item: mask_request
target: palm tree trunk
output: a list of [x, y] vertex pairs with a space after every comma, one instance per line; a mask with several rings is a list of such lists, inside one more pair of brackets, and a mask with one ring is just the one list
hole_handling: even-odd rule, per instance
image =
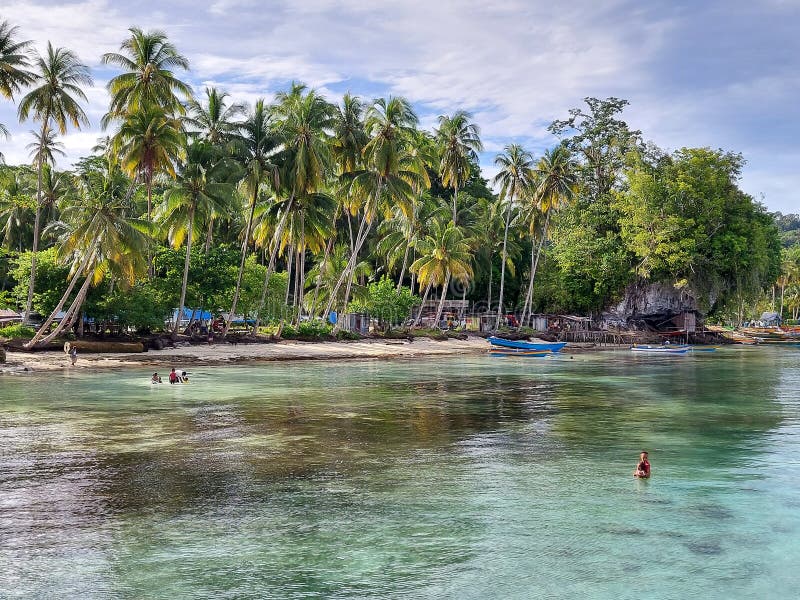
[[784, 302], [785, 282], [782, 282], [781, 288], [780, 303], [780, 310], [779, 312], [781, 323], [783, 319]]
[[458, 189], [458, 185], [456, 184], [454, 185], [453, 208], [453, 222], [454, 226], [457, 225], [457, 207]]
[[[360, 241], [358, 240], [355, 248], [348, 265], [349, 276], [347, 278], [347, 284], [343, 301], [342, 310], [346, 312], [350, 297], [353, 280], [353, 275], [357, 262], [358, 255], [372, 227], [372, 222], [370, 222], [365, 229]], [[337, 326], [340, 324], [337, 320]]]
[[[350, 256], [346, 265], [339, 277], [331, 293], [325, 310], [323, 316], [323, 320], [325, 320], [335, 304], [338, 291], [345, 280], [350, 274], [351, 265], [354, 268], [360, 246], [358, 243], [361, 239], [363, 230], [366, 225], [367, 212], [365, 211], [360, 223], [355, 245], [352, 248]], [[349, 279], [352, 280], [352, 275]]]
[[328, 260], [335, 238], [333, 235], [327, 243], [322, 261], [318, 266], [319, 274], [317, 279], [310, 313], [313, 317], [316, 313], [317, 302], [322, 280], [322, 271]]
[[214, 219], [213, 216], [210, 216], [207, 230], [205, 243], [204, 254], [208, 255], [211, 246], [213, 234], [213, 223]]
[[34, 348], [39, 340], [44, 334], [52, 323], [55, 317], [62, 309], [67, 299], [72, 292], [78, 279], [89, 263], [93, 251], [93, 247], [86, 254], [79, 268], [70, 280], [68, 287], [55, 308], [39, 329], [31, 340], [24, 345], [25, 348]]
[[69, 323], [74, 315], [79, 311], [88, 292], [88, 289], [92, 279], [92, 275], [91, 271], [86, 277], [82, 286], [73, 302], [66, 312], [63, 319], [53, 331], [41, 340], [40, 344], [45, 345], [61, 333]]
[[289, 299], [291, 291], [292, 279], [293, 274], [294, 254], [294, 250], [293, 246], [289, 246], [287, 254], [287, 285], [284, 304], [288, 306]]
[[[275, 264], [282, 234], [285, 227], [286, 220], [293, 205], [294, 199], [294, 195], [292, 195], [289, 202], [273, 235], [270, 247], [270, 258], [266, 273], [256, 316], [253, 332], [254, 336], [257, 331], [261, 321], [261, 313], [264, 307], [268, 291], [269, 281], [275, 269]], [[288, 297], [285, 303], [288, 303]]]
[[409, 252], [411, 244], [407, 243], [404, 255], [402, 268], [399, 276], [397, 285], [396, 290], [399, 292], [402, 286], [402, 283], [404, 278], [407, 265]]
[[257, 198], [258, 190], [257, 185], [252, 196], [250, 211], [247, 222], [245, 236], [242, 245], [242, 252], [235, 291], [230, 312], [226, 321], [222, 336], [223, 340], [226, 337], [232, 321], [234, 317], [240, 294], [247, 249], [249, 241]]
[[45, 117], [43, 121], [40, 140], [39, 150], [37, 154], [37, 189], [32, 251], [29, 283], [26, 304], [22, 319], [22, 323], [27, 323], [32, 309], [32, 300], [34, 291], [36, 270], [36, 261], [39, 243], [41, 214], [41, 201], [43, 177], [42, 173], [43, 167], [43, 147], [45, 138], [49, 123], [49, 112], [45, 112]]
[[546, 239], [549, 224], [550, 214], [550, 210], [547, 210], [546, 217], [541, 238], [539, 242], [534, 261], [532, 262], [531, 275], [528, 290], [526, 296], [525, 305], [523, 308], [523, 321], [520, 322], [519, 328], [521, 328], [525, 318], [526, 312], [530, 308], [532, 308], [532, 296], [535, 276], [537, 271], [540, 258], [544, 243]]
[[493, 267], [492, 258], [493, 254], [490, 249], [489, 258], [489, 279], [488, 284], [487, 307], [487, 311], [491, 311], [492, 284], [493, 274]]
[[413, 323], [413, 327], [417, 327], [420, 323], [423, 309], [428, 297], [432, 285], [430, 282], [426, 287], [423, 296], [422, 301], [420, 305], [420, 309]]
[[525, 297], [523, 307], [520, 323], [518, 327], [518, 331], [522, 328], [525, 322], [528, 309], [528, 305], [532, 298], [533, 282], [536, 258], [536, 244], [532, 243], [531, 247], [530, 278]]
[[447, 290], [450, 280], [451, 275], [448, 269], [445, 280], [442, 290], [442, 295], [438, 307], [435, 322], [438, 326], [439, 321], [440, 322], [446, 297]]
[[194, 202], [190, 208], [188, 219], [186, 252], [181, 292], [179, 306], [179, 310], [175, 320], [173, 331], [173, 339], [177, 336], [185, 304], [186, 291], [187, 287], [191, 252], [191, 246], [193, 231], [193, 224], [195, 208]]
[[[300, 273], [299, 298], [298, 305], [299, 309], [298, 316], [298, 323], [300, 322], [304, 311], [305, 285], [305, 268], [306, 262], [305, 239], [304, 231], [301, 235]], [[301, 224], [303, 220], [301, 216]]]
[[507, 209], [506, 219], [504, 231], [501, 271], [501, 280], [499, 292], [498, 314], [495, 329], [499, 329], [503, 311], [504, 280], [505, 274], [505, 270], [507, 259], [507, 240], [510, 221], [511, 211], [513, 204], [513, 194], [512, 194], [509, 201], [509, 205]]

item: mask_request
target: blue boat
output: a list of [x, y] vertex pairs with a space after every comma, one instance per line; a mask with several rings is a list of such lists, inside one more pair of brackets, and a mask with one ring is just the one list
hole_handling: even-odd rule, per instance
[[549, 343], [547, 342], [537, 343], [522, 341], [515, 341], [491, 336], [487, 340], [492, 346], [504, 348], [509, 348], [518, 350], [535, 351], [547, 351], [555, 353], [559, 352], [566, 344], [566, 342]]

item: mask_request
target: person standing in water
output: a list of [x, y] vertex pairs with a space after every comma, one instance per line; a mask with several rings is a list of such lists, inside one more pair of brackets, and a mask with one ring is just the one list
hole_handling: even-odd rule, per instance
[[646, 451], [642, 451], [636, 469], [633, 474], [637, 478], [649, 478], [651, 474], [651, 467], [648, 458], [648, 454]]

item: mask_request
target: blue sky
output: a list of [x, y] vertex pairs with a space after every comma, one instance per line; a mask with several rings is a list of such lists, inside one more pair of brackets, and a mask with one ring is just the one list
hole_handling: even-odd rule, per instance
[[[798, 213], [800, 113], [800, 35], [800, 0], [649, 2], [622, 0], [591, 1], [391, 0], [307, 0], [267, 1], [249, 0], [116, 2], [108, 0], [59, 2], [4, 0], [0, 17], [20, 26], [22, 36], [42, 46], [48, 41], [74, 49], [93, 70], [96, 85], [88, 91], [91, 128], [64, 137], [69, 155], [63, 165], [88, 152], [100, 134], [98, 122], [108, 103], [104, 84], [113, 73], [99, 66], [100, 55], [117, 49], [129, 26], [163, 29], [193, 65], [186, 78], [200, 90], [209, 83], [227, 89], [234, 98], [245, 101], [268, 97], [294, 79], [318, 88], [335, 101], [347, 90], [370, 97], [397, 93], [412, 100], [424, 125], [433, 126], [437, 115], [461, 108], [471, 111], [481, 128], [487, 152], [481, 157], [485, 176], [493, 176], [492, 156], [508, 142], [522, 142], [537, 154], [554, 143], [546, 131], [547, 124], [581, 103], [584, 96], [627, 98], [632, 103], [624, 118], [650, 140], [667, 149], [705, 145], [742, 152], [748, 162], [740, 185], [773, 210]], [[9, 126], [14, 138], [0, 143], [8, 163], [25, 162], [32, 123], [17, 125], [13, 105], [0, 100], [0, 121]]]

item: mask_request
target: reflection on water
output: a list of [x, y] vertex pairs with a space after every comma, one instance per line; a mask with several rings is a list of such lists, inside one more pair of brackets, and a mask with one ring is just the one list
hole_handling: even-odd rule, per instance
[[[797, 483], [799, 351], [731, 348], [708, 356], [634, 357], [622, 352], [541, 360], [454, 358], [421, 361], [325, 363], [198, 368], [187, 386], [150, 386], [147, 372], [124, 371], [87, 376], [33, 376], [0, 378], [0, 597], [447, 597], [460, 598], [601, 597], [688, 597], [702, 585], [706, 597], [787, 597], [800, 581], [794, 567], [800, 559]], [[637, 482], [630, 477], [639, 449], [651, 450], [654, 479]]]

